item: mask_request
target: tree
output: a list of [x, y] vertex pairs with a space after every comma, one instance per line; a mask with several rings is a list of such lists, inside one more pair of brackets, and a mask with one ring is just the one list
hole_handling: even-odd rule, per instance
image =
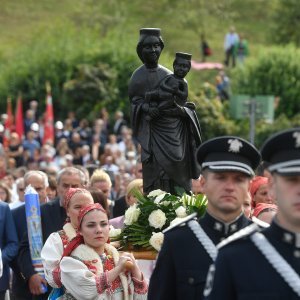
[[210, 99], [206, 98], [204, 94], [200, 95], [194, 95], [190, 92], [190, 97], [196, 105], [196, 112], [198, 116], [201, 128], [202, 136], [202, 140], [204, 141], [211, 138], [218, 136], [225, 135], [232, 135], [236, 130], [234, 122], [226, 116], [225, 108], [218, 98]]
[[284, 45], [292, 42], [299, 47], [300, 43], [300, 32], [298, 28], [299, 23], [300, 19], [300, 1], [296, 0], [277, 0], [277, 3], [273, 17], [273, 22], [271, 28], [271, 36], [274, 42]]
[[231, 74], [233, 86], [232, 85], [233, 93], [238, 94], [248, 94], [253, 96], [258, 95], [273, 95], [279, 97], [280, 100], [275, 112], [277, 116], [284, 114], [291, 118], [300, 111], [299, 93], [300, 85], [300, 50], [292, 46], [280, 47], [276, 47], [270, 47], [266, 50], [260, 51], [260, 53], [254, 58], [249, 59], [243, 68], [236, 68]]
[[99, 111], [101, 107], [107, 105], [117, 99], [118, 91], [116, 84], [116, 73], [114, 69], [109, 67], [107, 64], [99, 63], [95, 66], [86, 64], [78, 65], [77, 67], [77, 71], [73, 79], [68, 81], [64, 85], [64, 99], [69, 105], [69, 109], [76, 109], [78, 116], [87, 116], [94, 117], [93, 113]]

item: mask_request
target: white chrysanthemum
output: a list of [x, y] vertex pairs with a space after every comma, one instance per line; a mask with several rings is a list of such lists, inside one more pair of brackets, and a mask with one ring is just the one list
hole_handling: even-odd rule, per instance
[[176, 225], [177, 224], [181, 222], [182, 222], [182, 218], [176, 217], [178, 218], [176, 218], [170, 222], [170, 226]]
[[148, 197], [156, 197], [162, 194], [166, 194], [166, 192], [159, 189], [151, 191], [148, 195]]
[[121, 229], [118, 229], [114, 228], [111, 224], [110, 226], [109, 237], [112, 238], [118, 237], [121, 233]]
[[162, 205], [167, 206], [172, 202], [170, 201], [165, 201], [161, 202]]
[[152, 227], [161, 229], [165, 224], [167, 219], [165, 213], [161, 210], [160, 209], [152, 211], [148, 218], [149, 223]]
[[141, 212], [142, 211], [138, 208], [136, 202], [135, 204], [131, 206], [126, 210], [125, 215], [124, 224], [126, 225], [130, 225], [137, 221], [139, 216]]
[[163, 193], [165, 194], [161, 194], [155, 198], [154, 203], [159, 204], [161, 200], [163, 200], [165, 196], [167, 193]]
[[158, 251], [160, 251], [161, 247], [163, 243], [164, 238], [164, 234], [161, 232], [157, 233], [152, 233], [152, 235], [149, 241], [150, 245], [155, 249]]
[[187, 216], [186, 209], [185, 207], [181, 206], [179, 207], [175, 210], [175, 212], [177, 216], [177, 217], [182, 218]]

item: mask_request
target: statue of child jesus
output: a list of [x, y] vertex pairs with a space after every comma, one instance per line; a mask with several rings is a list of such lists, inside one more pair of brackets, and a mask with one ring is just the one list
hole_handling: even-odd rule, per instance
[[[191, 59], [192, 55], [187, 53], [177, 52], [173, 63], [173, 67], [174, 73], [169, 75], [162, 79], [157, 90], [146, 93], [146, 99], [151, 107], [157, 107], [161, 113], [162, 110], [167, 110], [175, 107], [180, 108], [187, 105], [189, 106], [193, 109], [195, 104], [187, 102], [188, 96], [188, 85], [185, 77], [189, 71], [191, 67]], [[151, 119], [149, 116], [149, 120]]]

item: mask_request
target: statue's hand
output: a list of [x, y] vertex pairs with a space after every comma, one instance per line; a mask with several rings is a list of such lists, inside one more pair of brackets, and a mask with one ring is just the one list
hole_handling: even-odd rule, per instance
[[160, 114], [159, 110], [155, 107], [150, 107], [149, 110], [149, 114], [151, 118], [155, 118], [159, 117]]

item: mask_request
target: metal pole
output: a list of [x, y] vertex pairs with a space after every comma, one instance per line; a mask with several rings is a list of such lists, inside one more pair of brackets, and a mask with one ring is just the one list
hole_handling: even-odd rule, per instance
[[253, 97], [250, 102], [250, 141], [254, 146], [255, 134], [255, 123], [256, 105], [256, 101]]

